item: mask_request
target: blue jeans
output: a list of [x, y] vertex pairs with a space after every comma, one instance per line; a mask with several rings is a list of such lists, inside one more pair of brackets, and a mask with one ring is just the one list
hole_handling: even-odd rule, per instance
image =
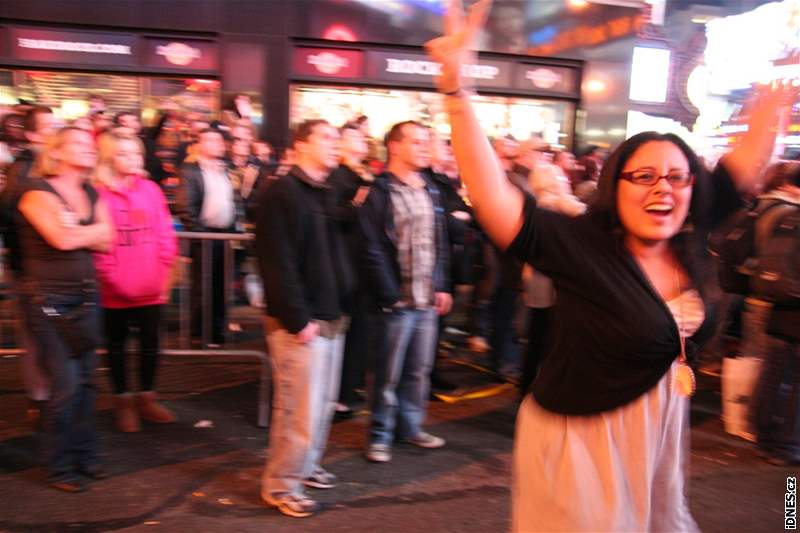
[[27, 322], [26, 317], [27, 316], [26, 307], [27, 296], [19, 294], [20, 329], [21, 346], [25, 353], [20, 357], [21, 372], [28, 396], [30, 400], [39, 401], [46, 401], [50, 394], [50, 385], [45, 370], [42, 368], [40, 360], [36, 354], [37, 344]]
[[[43, 417], [44, 431], [44, 452], [46, 465], [51, 480], [73, 476], [76, 470], [89, 468], [97, 462], [97, 441], [94, 423], [96, 389], [92, 379], [96, 361], [94, 349], [75, 355], [61, 336], [51, 318], [47, 317], [42, 310], [42, 303], [25, 298], [26, 320], [38, 358], [39, 364], [46, 374], [51, 388]], [[45, 304], [60, 313], [64, 313], [80, 304], [83, 297], [79, 295], [50, 295], [45, 297]], [[95, 306], [90, 321], [99, 329], [97, 307]]]
[[273, 372], [274, 393], [271, 425], [269, 433], [269, 453], [262, 479], [262, 497], [280, 498], [287, 495], [300, 495], [303, 491], [302, 481], [313, 473], [319, 466], [326, 447], [335, 404], [338, 398], [344, 339], [344, 333], [340, 332], [332, 338], [318, 336], [306, 345], [296, 341], [296, 336], [281, 328], [268, 328], [267, 340]]
[[492, 370], [502, 375], [514, 375], [520, 372], [520, 349], [515, 326], [515, 319], [517, 312], [520, 292], [518, 289], [499, 287], [495, 292], [490, 308], [492, 327], [489, 343], [491, 348], [491, 358]]
[[391, 445], [395, 437], [400, 439], [412, 437], [419, 433], [425, 416], [430, 386], [430, 375], [435, 357], [438, 331], [438, 322], [435, 309], [398, 309], [383, 316], [383, 327], [385, 334], [385, 349], [376, 351], [370, 429], [370, 443]]

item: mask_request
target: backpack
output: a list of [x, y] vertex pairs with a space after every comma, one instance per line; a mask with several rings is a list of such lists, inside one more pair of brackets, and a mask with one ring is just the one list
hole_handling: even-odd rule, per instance
[[709, 238], [708, 249], [718, 266], [718, 280], [720, 288], [725, 292], [743, 295], [751, 295], [751, 277], [756, 273], [758, 262], [756, 245], [757, 235], [756, 225], [760, 226], [760, 242], [764, 242], [766, 236], [772, 235], [772, 226], [777, 220], [774, 213], [767, 217], [767, 212], [782, 205], [779, 214], [783, 214], [786, 208], [793, 209], [792, 204], [778, 200], [761, 201], [755, 208], [741, 209], [729, 217]]
[[718, 278], [719, 286], [724, 292], [745, 295], [750, 293], [750, 277], [752, 273], [752, 259], [755, 253], [755, 231], [756, 221], [760, 216], [780, 202], [763, 202], [754, 208], [746, 208], [738, 210], [720, 225], [709, 237], [708, 248], [710, 253], [718, 265]]
[[780, 202], [759, 218], [756, 224], [756, 260], [753, 265], [753, 274], [750, 280], [750, 293], [758, 298], [778, 304], [800, 304], [800, 206], [784, 202]]

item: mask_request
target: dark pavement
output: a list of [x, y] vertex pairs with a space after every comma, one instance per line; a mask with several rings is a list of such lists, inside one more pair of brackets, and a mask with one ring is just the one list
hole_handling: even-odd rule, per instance
[[[510, 463], [517, 393], [509, 386], [498, 386], [489, 375], [463, 363], [483, 363], [487, 357], [459, 351], [443, 365], [446, 378], [465, 385], [461, 393], [488, 390], [500, 393], [454, 403], [431, 402], [428, 429], [449, 441], [442, 450], [425, 451], [406, 446], [397, 446], [392, 463], [376, 465], [362, 459], [366, 416], [335, 423], [324, 465], [340, 477], [341, 484], [333, 490], [313, 492], [326, 505], [321, 515], [303, 520], [285, 517], [260, 502], [259, 485], [268, 432], [255, 426], [258, 366], [250, 361], [223, 357], [165, 359], [161, 375], [161, 394], [180, 417], [177, 423], [164, 426], [146, 425], [141, 433], [125, 435], [114, 432], [107, 373], [101, 366], [97, 376], [101, 389], [98, 418], [102, 456], [112, 477], [95, 483], [86, 494], [65, 494], [44, 485], [44, 472], [37, 464], [37, 442], [24, 419], [25, 402], [15, 357], [0, 358], [0, 532], [168, 532], [172, 533], [298, 531], [363, 532], [500, 532], [509, 529]], [[719, 378], [703, 375], [693, 413], [691, 480], [691, 507], [700, 527], [707, 532], [767, 532], [783, 530], [783, 498], [787, 476], [800, 474], [798, 470], [772, 466], [757, 458], [749, 443], [724, 435], [719, 418]], [[258, 347], [259, 340], [251, 340], [248, 347]]]

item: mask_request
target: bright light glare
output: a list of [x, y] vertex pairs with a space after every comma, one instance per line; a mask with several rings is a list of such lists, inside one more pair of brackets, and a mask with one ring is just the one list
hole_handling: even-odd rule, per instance
[[661, 48], [643, 47], [634, 47], [629, 98], [636, 101], [655, 103], [662, 103], [666, 102], [670, 67], [670, 50]]
[[572, 9], [582, 9], [588, 6], [589, 4], [588, 0], [567, 0], [567, 2], [568, 6]]
[[601, 80], [593, 79], [595, 80], [590, 80], [585, 83], [584, 89], [586, 92], [595, 93], [603, 93], [606, 89], [606, 83]]

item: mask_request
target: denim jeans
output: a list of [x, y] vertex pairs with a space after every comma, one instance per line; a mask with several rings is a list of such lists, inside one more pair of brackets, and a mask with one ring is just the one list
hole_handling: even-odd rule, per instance
[[36, 348], [37, 344], [34, 339], [26, 320], [27, 313], [26, 308], [28, 297], [14, 285], [13, 291], [17, 294], [19, 303], [20, 323], [20, 344], [24, 351], [20, 359], [21, 374], [29, 399], [36, 401], [46, 401], [50, 394], [50, 385], [45, 371], [42, 367], [39, 359], [36, 354]]
[[311, 475], [319, 465], [325, 449], [339, 389], [344, 337], [342, 331], [330, 339], [320, 335], [307, 344], [301, 344], [288, 330], [268, 328], [267, 339], [272, 367], [274, 392], [269, 442], [269, 453], [262, 479], [262, 497], [279, 498], [288, 494], [298, 495], [303, 492], [302, 480]]
[[[94, 422], [96, 389], [92, 379], [96, 361], [94, 350], [74, 355], [59, 333], [50, 317], [46, 316], [42, 310], [42, 303], [26, 299], [25, 307], [27, 324], [34, 343], [40, 366], [44, 369], [51, 387], [50, 397], [46, 405], [43, 418], [44, 428], [44, 452], [46, 465], [51, 479], [58, 479], [74, 475], [75, 470], [91, 467], [97, 462], [97, 440]], [[60, 313], [64, 313], [82, 302], [82, 295], [51, 295], [45, 296], [45, 304]], [[90, 320], [99, 328], [97, 307], [95, 307]]]
[[371, 395], [372, 405], [372, 414], [370, 426], [370, 443], [391, 445], [395, 437], [399, 439], [412, 437], [419, 433], [425, 416], [430, 386], [430, 375], [435, 357], [438, 328], [437, 314], [433, 308], [423, 309], [397, 309], [383, 315], [383, 325], [385, 336], [385, 350], [376, 350], [375, 357], [373, 390]]
[[512, 288], [498, 287], [495, 292], [491, 305], [492, 329], [489, 341], [491, 349], [491, 359], [492, 369], [499, 374], [512, 376], [520, 372], [520, 351], [515, 324], [515, 318], [517, 313], [520, 291]]

